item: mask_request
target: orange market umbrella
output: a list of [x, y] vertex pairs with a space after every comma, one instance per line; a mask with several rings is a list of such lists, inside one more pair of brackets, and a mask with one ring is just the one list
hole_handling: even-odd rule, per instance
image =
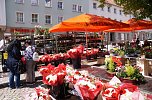
[[130, 26], [126, 28], [122, 28], [112, 29], [106, 30], [104, 31], [111, 32], [119, 32], [117, 31], [121, 32], [119, 31], [128, 32], [129, 32], [137, 30], [150, 29], [152, 29], [152, 21], [142, 20], [138, 20], [134, 18], [131, 19], [127, 21], [123, 23], [125, 23], [129, 25]]
[[95, 27], [91, 26], [87, 26], [87, 29], [83, 27], [72, 25], [64, 25], [62, 22], [54, 26], [49, 29], [49, 32], [69, 32], [67, 31], [77, 32], [81, 31], [82, 33], [82, 31], [85, 32], [98, 32], [102, 30], [109, 29], [109, 27], [107, 26], [102, 26], [102, 28]]
[[82, 14], [75, 17], [71, 18], [70, 18], [66, 20], [65, 20], [61, 23], [49, 29], [49, 32], [61, 32], [61, 28], [63, 33], [64, 29], [65, 29], [65, 31], [69, 30], [68, 31], [74, 30], [72, 31], [86, 31], [84, 32], [88, 31], [92, 32], [97, 31], [101, 31], [109, 29], [116, 28], [126, 27], [128, 25], [124, 23], [123, 23], [113, 20], [99, 16], [90, 14]]
[[[128, 26], [127, 24], [123, 23], [113, 20], [99, 16], [90, 14], [82, 14], [75, 17], [71, 18], [70, 18], [54, 26], [49, 29], [49, 32], [59, 32], [74, 31], [92, 32], [98, 32], [109, 29], [115, 28], [119, 28]], [[87, 33], [86, 35], [86, 45], [87, 43]]]

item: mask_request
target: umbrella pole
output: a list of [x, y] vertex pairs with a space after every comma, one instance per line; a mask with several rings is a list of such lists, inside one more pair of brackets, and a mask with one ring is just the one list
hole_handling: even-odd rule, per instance
[[86, 48], [88, 51], [88, 34], [89, 33], [85, 32], [86, 36]]
[[108, 46], [109, 36], [109, 32], [107, 32], [107, 52], [108, 50]]
[[56, 49], [56, 53], [58, 53], [58, 44], [57, 41], [58, 43], [57, 39], [57, 35], [55, 33], [55, 39]]

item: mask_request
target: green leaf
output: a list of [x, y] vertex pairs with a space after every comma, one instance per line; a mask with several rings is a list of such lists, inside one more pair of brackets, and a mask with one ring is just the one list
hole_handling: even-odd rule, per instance
[[[138, 19], [150, 18], [152, 21], [152, 8], [151, 10], [152, 6], [152, 1], [150, 0], [114, 0], [116, 4], [122, 7], [123, 7], [123, 12], [126, 14], [132, 14]], [[101, 3], [99, 7], [103, 7], [105, 3], [105, 0], [97, 0]]]

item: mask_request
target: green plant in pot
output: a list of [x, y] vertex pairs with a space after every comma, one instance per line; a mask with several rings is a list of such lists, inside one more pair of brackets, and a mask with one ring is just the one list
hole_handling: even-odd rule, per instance
[[133, 48], [129, 48], [125, 50], [125, 54], [128, 56], [134, 56], [135, 55], [134, 52], [135, 54], [135, 49]]
[[139, 84], [141, 83], [145, 83], [146, 82], [143, 75], [140, 73], [140, 69], [136, 66], [133, 66], [129, 64], [126, 64], [124, 68], [122, 68], [117, 74], [116, 73], [117, 77], [125, 79], [133, 80], [135, 82]]
[[111, 56], [108, 61], [106, 63], [106, 67], [107, 71], [113, 73], [111, 72], [116, 72], [116, 65], [113, 61]]
[[147, 49], [146, 51], [145, 49], [145, 58], [152, 59], [152, 50], [151, 49]]
[[125, 51], [121, 49], [120, 49], [118, 53], [118, 55], [122, 57], [123, 56], [125, 55]]

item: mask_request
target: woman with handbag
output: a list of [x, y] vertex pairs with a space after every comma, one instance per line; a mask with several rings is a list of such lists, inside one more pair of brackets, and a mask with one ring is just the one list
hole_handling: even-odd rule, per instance
[[[7, 48], [8, 58], [6, 62], [7, 67], [10, 71], [9, 76], [9, 87], [12, 89], [16, 87], [17, 88], [21, 87], [20, 86], [20, 77], [19, 66], [20, 68], [19, 64], [19, 60], [20, 61], [22, 56], [21, 55], [21, 51], [20, 53], [21, 47], [21, 43], [18, 39], [14, 39], [8, 46]], [[15, 78], [15, 83], [14, 80], [14, 76]]]
[[26, 49], [25, 50], [25, 54], [24, 52], [25, 56], [24, 54], [26, 61], [26, 80], [27, 84], [33, 84], [35, 81], [35, 69], [36, 63], [33, 59], [33, 55], [35, 51], [35, 47], [33, 46], [32, 45], [32, 41], [30, 40], [26, 40], [25, 43]]

